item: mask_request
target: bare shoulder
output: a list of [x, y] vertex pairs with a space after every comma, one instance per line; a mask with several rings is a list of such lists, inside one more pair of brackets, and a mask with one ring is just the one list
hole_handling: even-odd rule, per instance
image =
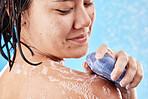
[[99, 76], [95, 75], [91, 78], [93, 78], [93, 80], [91, 84], [91, 87], [94, 94], [94, 96], [98, 97], [100, 99], [109, 99], [107, 98], [114, 99], [121, 99], [121, 95], [120, 92], [113, 83]]
[[52, 98], [78, 98], [84, 98], [95, 99], [99, 98], [107, 99], [105, 98], [116, 99], [120, 99], [120, 95], [114, 84], [98, 76], [94, 75], [89, 75], [85, 73], [74, 70], [71, 69], [61, 65], [53, 63], [49, 64], [43, 64], [39, 66], [36, 67], [27, 65], [22, 65], [18, 64], [14, 66], [13, 70], [9, 73], [7, 68], [3, 75], [0, 81], [1, 81], [0, 86], [0, 91], [3, 93], [0, 93], [0, 98], [7, 98], [14, 97], [23, 99], [30, 98], [37, 99], [43, 98], [47, 99]]
[[[87, 99], [109, 99], [107, 98], [114, 99], [119, 99], [121, 98], [120, 93], [117, 89], [113, 83], [103, 78], [96, 75], [89, 75], [85, 73], [69, 69], [71, 70], [68, 71], [70, 71], [68, 75], [62, 76], [66, 79], [69, 79], [66, 81], [61, 82], [61, 87], [69, 92], [70, 91], [74, 91], [72, 92], [76, 94], [76, 96], [80, 96]], [[71, 96], [71, 94], [67, 93], [67, 96]]]
[[46, 68], [48, 67], [44, 66], [43, 65], [42, 74], [44, 74], [44, 77], [41, 77], [47, 80], [49, 82], [56, 84], [56, 88], [55, 89], [57, 88], [58, 89], [57, 93], [58, 92], [61, 98], [62, 97], [77, 98], [81, 98], [96, 99], [100, 99], [101, 98], [106, 99], [110, 98], [111, 99], [119, 99], [121, 98], [120, 93], [119, 89], [118, 91], [117, 89], [113, 83], [103, 78], [96, 75], [89, 75], [83, 72], [78, 71], [56, 64], [51, 65], [53, 66]]

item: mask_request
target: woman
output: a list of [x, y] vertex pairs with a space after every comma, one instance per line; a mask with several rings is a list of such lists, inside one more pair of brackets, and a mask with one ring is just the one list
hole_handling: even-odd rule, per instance
[[[120, 76], [126, 66], [128, 66], [125, 76], [121, 82], [122, 87], [113, 85], [113, 83], [93, 74], [88, 74], [84, 73], [67, 68], [64, 65], [64, 58], [79, 58], [85, 55], [87, 52], [89, 44], [89, 39], [94, 21], [95, 17], [95, 11], [94, 2], [91, 0], [1, 0], [0, 22], [1, 26], [0, 29], [1, 36], [1, 40], [4, 39], [5, 45], [1, 45], [1, 53], [9, 62], [10, 69], [6, 65], [6, 68], [1, 76], [0, 81], [0, 98], [4, 99], [8, 99], [13, 97], [16, 99], [22, 99], [31, 98], [35, 99], [42, 98], [50, 99], [57, 98], [55, 99], [72, 98], [85, 98], [92, 99], [101, 98], [105, 99], [109, 98], [113, 99], [126, 98], [135, 99], [136, 97], [135, 88], [140, 82], [143, 76], [141, 64], [132, 57], [128, 57], [126, 53], [123, 51], [116, 52], [112, 50], [105, 45], [100, 46], [96, 52], [96, 58], [101, 59], [106, 53], [108, 54], [117, 60], [115, 67], [111, 75], [112, 80], [116, 80]], [[91, 71], [88, 67], [88, 65], [84, 62], [83, 66], [87, 73], [91, 73]], [[8, 43], [14, 51], [13, 56], [11, 57], [9, 48]], [[7, 50], [7, 53], [4, 53], [4, 46]], [[16, 34], [15, 32], [14, 26], [16, 26]], [[131, 90], [126, 90], [125, 87], [129, 89]]]

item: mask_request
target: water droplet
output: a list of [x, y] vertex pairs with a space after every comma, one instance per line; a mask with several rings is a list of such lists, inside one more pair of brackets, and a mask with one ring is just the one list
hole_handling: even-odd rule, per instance
[[48, 69], [47, 67], [43, 66], [42, 74], [43, 73], [45, 75], [47, 75]]
[[60, 80], [52, 76], [48, 76], [49, 80], [53, 82], [57, 82], [60, 81]]
[[108, 88], [104, 86], [103, 85], [103, 90], [105, 95], [110, 96], [110, 92], [111, 93], [109, 88]]
[[14, 67], [14, 71], [16, 74], [20, 74], [21, 73], [20, 64], [16, 64], [15, 69]]

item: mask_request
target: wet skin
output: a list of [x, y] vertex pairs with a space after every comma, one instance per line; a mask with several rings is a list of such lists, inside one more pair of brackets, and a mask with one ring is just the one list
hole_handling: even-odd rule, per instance
[[[43, 98], [47, 99], [51, 98], [52, 99], [63, 99], [67, 98], [78, 99], [82, 99], [86, 98], [91, 99], [98, 99], [96, 98], [106, 99], [110, 98], [111, 99], [121, 99], [120, 92], [115, 86], [113, 83], [93, 74], [91, 75], [68, 68], [64, 66], [60, 63], [55, 63], [54, 61], [46, 59], [43, 56], [42, 59], [43, 63], [40, 66], [34, 67], [25, 63], [19, 56], [17, 60], [22, 62], [18, 64], [17, 65], [17, 61], [13, 68], [11, 72], [9, 72], [9, 68], [7, 68], [3, 74], [0, 79], [0, 98], [3, 99], [9, 99], [13, 97], [15, 97], [15, 99], [25, 99], [29, 98], [36, 99], [43, 99]], [[31, 58], [29, 59], [33, 61], [41, 59], [37, 58], [37, 56], [35, 60], [35, 58]]]
[[34, 56], [31, 55], [28, 49], [22, 45], [22, 49], [25, 56], [28, 60], [34, 63], [42, 62], [42, 64], [36, 67], [28, 64], [23, 60], [19, 53], [18, 47], [17, 52], [15, 63], [13, 67], [11, 72], [9, 72], [9, 68], [6, 69], [3, 74], [0, 78], [0, 98], [8, 99], [13, 97], [18, 99], [35, 98], [33, 99], [42, 98], [64, 98], [68, 97], [69, 98], [81, 98], [79, 97], [86, 98], [95, 97], [106, 99], [106, 98], [115, 99], [120, 99], [120, 91], [116, 88], [114, 84], [100, 77], [93, 75], [84, 73], [67, 68], [63, 65], [56, 64], [64, 60], [64, 58], [78, 58], [84, 56], [87, 52], [89, 45], [89, 39], [95, 18], [95, 9], [94, 4], [92, 0], [70, 0], [62, 2], [55, 2], [55, 0], [33, 0], [32, 4], [28, 10], [23, 12], [22, 16], [21, 33], [21, 41], [27, 44], [31, 48], [34, 53]]

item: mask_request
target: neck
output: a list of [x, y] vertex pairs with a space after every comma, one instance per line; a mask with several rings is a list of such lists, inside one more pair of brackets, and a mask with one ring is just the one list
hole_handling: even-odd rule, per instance
[[[59, 64], [64, 65], [64, 59], [62, 59], [55, 57], [51, 55], [46, 55], [42, 53], [35, 48], [31, 46], [27, 46], [31, 49], [31, 51], [25, 46], [21, 43], [21, 45], [22, 51], [25, 57], [29, 62], [34, 63], [38, 63], [46, 61], [50, 61], [55, 62]], [[18, 45], [17, 48], [17, 55], [16, 53], [17, 57], [16, 59], [20, 59], [18, 60], [22, 59], [22, 57], [19, 50]], [[31, 52], [32, 50], [33, 54], [32, 56]]]

